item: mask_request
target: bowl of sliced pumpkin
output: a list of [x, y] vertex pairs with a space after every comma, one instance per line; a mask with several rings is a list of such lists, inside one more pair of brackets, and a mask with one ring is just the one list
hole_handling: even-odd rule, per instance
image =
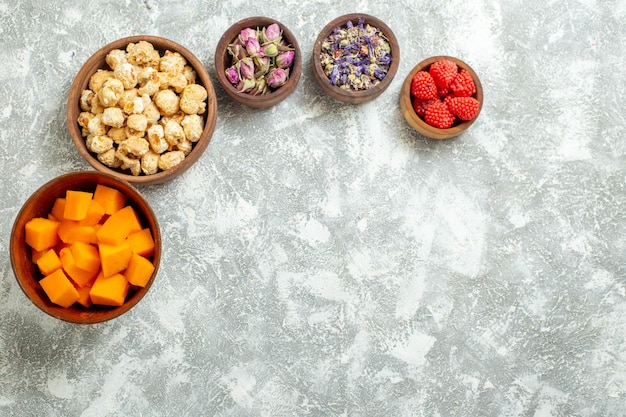
[[44, 312], [66, 322], [88, 324], [104, 322], [124, 314], [137, 304], [149, 290], [157, 274], [161, 256], [161, 238], [159, 225], [155, 214], [146, 199], [131, 184], [112, 175], [94, 171], [80, 171], [56, 177], [37, 189], [25, 202], [15, 219], [11, 233], [10, 250], [11, 264], [18, 283], [27, 297]]

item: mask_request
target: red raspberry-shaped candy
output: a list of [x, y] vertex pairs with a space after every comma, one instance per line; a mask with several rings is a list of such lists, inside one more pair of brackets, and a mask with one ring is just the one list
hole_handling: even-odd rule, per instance
[[444, 129], [451, 127], [455, 120], [455, 116], [452, 114], [448, 108], [448, 106], [441, 101], [437, 101], [429, 106], [426, 110], [425, 114], [424, 119], [426, 123], [434, 127]]
[[419, 71], [413, 76], [411, 84], [411, 95], [414, 97], [426, 100], [433, 99], [437, 99], [437, 88], [434, 81], [432, 77], [428, 72], [424, 71]]
[[472, 97], [449, 97], [444, 101], [447, 106], [452, 114], [456, 116], [460, 119], [466, 121], [473, 119], [477, 115], [479, 111], [480, 105], [479, 101]]
[[454, 96], [461, 97], [470, 97], [476, 93], [476, 89], [474, 81], [471, 75], [467, 70], [461, 69], [461, 71], [454, 77], [450, 83], [450, 88]]
[[428, 99], [426, 100], [422, 99], [415, 97], [412, 102], [413, 108], [417, 114], [421, 117], [425, 117], [426, 110], [430, 105], [440, 100], [436, 99]]
[[429, 72], [433, 78], [438, 88], [443, 89], [447, 89], [449, 85], [453, 78], [457, 75], [458, 71], [458, 67], [453, 61], [446, 59], [442, 59], [431, 64]]

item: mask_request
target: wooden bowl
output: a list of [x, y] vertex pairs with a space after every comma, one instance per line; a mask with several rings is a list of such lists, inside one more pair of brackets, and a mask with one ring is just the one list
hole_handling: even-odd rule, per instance
[[[215, 92], [207, 70], [199, 60], [188, 50], [182, 46], [170, 40], [153, 36], [132, 36], [117, 40], [101, 48], [88, 59], [77, 74], [70, 89], [67, 108], [68, 126], [72, 140], [79, 152], [92, 167], [99, 171], [113, 175], [121, 179], [137, 185], [160, 184], [180, 175], [198, 160], [206, 149], [211, 139], [216, 125], [217, 111], [217, 105]], [[98, 69], [109, 69], [105, 59], [110, 50], [119, 49], [125, 50], [129, 43], [136, 43], [143, 40], [150, 42], [161, 55], [167, 50], [180, 53], [196, 73], [196, 83], [201, 85], [207, 90], [206, 111], [202, 115], [204, 122], [204, 128], [199, 140], [193, 144], [193, 149], [181, 163], [167, 170], [159, 170], [156, 174], [134, 176], [127, 170], [116, 169], [106, 166], [97, 159], [96, 155], [88, 150], [79, 125], [77, 121], [82, 110], [79, 103], [82, 91], [88, 88], [90, 78]]]
[[[392, 30], [382, 21], [376, 17], [365, 14], [356, 13], [341, 16], [329, 22], [320, 32], [313, 46], [312, 59], [312, 67], [314, 78], [321, 89], [332, 98], [341, 102], [351, 104], [360, 104], [374, 99], [383, 93], [389, 86], [398, 71], [400, 59], [400, 51], [399, 44]], [[331, 33], [338, 27], [345, 27], [349, 20], [355, 27], [361, 18], [364, 19], [364, 23], [377, 28], [384, 34], [390, 44], [392, 60], [386, 76], [381, 81], [371, 88], [364, 90], [344, 89], [332, 84], [330, 80], [324, 72], [321, 63], [322, 44]]]
[[[227, 29], [218, 42], [216, 49], [214, 61], [216, 76], [219, 83], [228, 96], [236, 102], [253, 109], [264, 109], [272, 107], [285, 99], [295, 91], [302, 73], [302, 56], [298, 42], [294, 34], [283, 24], [271, 18], [259, 16], [242, 19]], [[283, 40], [294, 49], [294, 57], [287, 82], [282, 86], [268, 94], [256, 95], [239, 92], [236, 88], [227, 78], [225, 71], [232, 66], [233, 60], [228, 50], [228, 45], [234, 41], [242, 30], [246, 28], [259, 29], [265, 28], [274, 23], [278, 24], [282, 31]]]
[[[157, 274], [161, 257], [162, 243], [160, 229], [156, 216], [146, 199], [129, 183], [110, 174], [93, 171], [80, 171], [59, 176], [45, 184], [33, 193], [26, 201], [15, 219], [11, 234], [10, 247], [10, 257], [13, 270], [18, 283], [27, 297], [39, 308], [46, 313], [63, 321], [81, 324], [90, 324], [103, 322], [117, 317], [127, 312], [139, 302], [149, 290]], [[51, 302], [39, 283], [43, 276], [33, 262], [31, 249], [25, 242], [25, 225], [31, 218], [48, 216], [57, 197], [64, 197], [67, 190], [79, 190], [92, 192], [98, 183], [118, 190], [127, 196], [127, 201], [136, 211], [143, 226], [150, 229], [155, 245], [154, 255], [151, 259], [155, 269], [146, 286], [130, 290], [124, 304], [118, 307], [112, 307], [93, 305], [88, 309], [76, 304], [67, 308], [59, 306]]]
[[[479, 115], [483, 104], [483, 89], [479, 78], [475, 72], [468, 64], [457, 58], [446, 56], [435, 56], [424, 60], [415, 66], [406, 77], [401, 88], [400, 101], [401, 109], [405, 119], [412, 128], [422, 135], [432, 139], [447, 139], [455, 137], [463, 133], [475, 122]], [[464, 69], [469, 72], [473, 79], [476, 87], [476, 93], [474, 97], [479, 101], [480, 105], [478, 114], [472, 119], [468, 121], [459, 121], [449, 128], [445, 129], [436, 128], [426, 123], [415, 111], [412, 106], [411, 87], [411, 82], [414, 75], [420, 71], [428, 71], [431, 64], [442, 59], [447, 59], [455, 62], [460, 69]]]

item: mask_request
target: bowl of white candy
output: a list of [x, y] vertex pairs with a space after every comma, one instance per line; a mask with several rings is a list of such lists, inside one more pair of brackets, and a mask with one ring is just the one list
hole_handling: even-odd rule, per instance
[[76, 75], [70, 90], [67, 107], [68, 127], [73, 143], [88, 163], [98, 171], [105, 172], [134, 184], [152, 184], [165, 182], [181, 174], [197, 161], [208, 146], [216, 125], [217, 105], [214, 87], [208, 73], [196, 56], [184, 47], [170, 40], [153, 36], [132, 36], [114, 41], [95, 52], [85, 63]]

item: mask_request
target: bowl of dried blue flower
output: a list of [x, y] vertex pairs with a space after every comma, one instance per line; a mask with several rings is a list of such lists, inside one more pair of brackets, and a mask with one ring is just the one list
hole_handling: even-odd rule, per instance
[[256, 16], [240, 20], [227, 29], [217, 44], [214, 64], [218, 81], [228, 96], [237, 102], [251, 108], [260, 109], [272, 107], [286, 98], [295, 91], [302, 72], [302, 59], [299, 45], [295, 36], [285, 25], [271, 18]]
[[321, 89], [333, 99], [350, 104], [360, 104], [376, 98], [386, 90], [398, 71], [400, 59], [400, 50], [398, 41], [391, 29], [381, 20], [373, 16], [358, 13], [343, 15], [329, 22], [320, 32], [313, 47], [312, 63], [314, 78]]

